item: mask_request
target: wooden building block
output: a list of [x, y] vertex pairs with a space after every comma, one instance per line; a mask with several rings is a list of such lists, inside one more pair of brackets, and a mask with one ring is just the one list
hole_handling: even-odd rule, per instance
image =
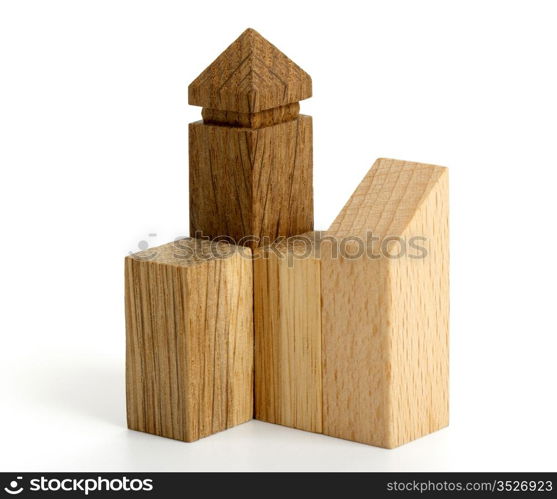
[[255, 312], [256, 418], [262, 420], [378, 446], [392, 448], [448, 425], [448, 244], [447, 169], [436, 166], [382, 159], [377, 161], [327, 232], [307, 234], [312, 244], [285, 244], [257, 249], [254, 256]]
[[189, 104], [203, 106], [202, 115], [205, 121], [189, 124], [190, 181], [190, 233], [198, 238], [202, 235], [212, 237], [226, 236], [235, 242], [253, 247], [270, 243], [278, 237], [297, 235], [313, 229], [312, 142], [312, 117], [299, 115], [299, 101], [311, 96], [311, 79], [307, 74], [254, 30], [248, 29], [205, 70], [189, 87]]
[[312, 82], [310, 76], [278, 49], [253, 29], [248, 28], [208, 67], [188, 87], [189, 104], [210, 109], [243, 113], [254, 113], [295, 103], [312, 96]]
[[128, 256], [125, 261], [126, 301], [126, 373], [128, 425], [131, 429], [185, 441], [193, 441], [249, 420], [253, 413], [253, 286], [251, 254], [250, 249], [221, 243], [217, 245], [204, 241], [185, 239]]
[[257, 249], [254, 255], [254, 284], [255, 288], [254, 303], [255, 345], [255, 417], [260, 420], [314, 432], [322, 432], [322, 367], [320, 265], [319, 258], [315, 252], [314, 233], [308, 233], [295, 240], [276, 245], [272, 248], [264, 247]]
[[[367, 240], [369, 230], [377, 239], [372, 255], [379, 258], [334, 258], [329, 251], [321, 251], [323, 367], [323, 432], [329, 435], [388, 448], [395, 447], [448, 425], [448, 174], [446, 168], [381, 158], [375, 164], [332, 225], [328, 234], [339, 239], [357, 237]], [[426, 254], [413, 246], [425, 248]]]

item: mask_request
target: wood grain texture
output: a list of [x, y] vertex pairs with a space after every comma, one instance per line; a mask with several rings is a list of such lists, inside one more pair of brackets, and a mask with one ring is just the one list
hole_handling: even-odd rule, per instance
[[[313, 230], [312, 141], [312, 118], [301, 114], [296, 119], [272, 126], [256, 129], [211, 125], [200, 122], [192, 123], [189, 128], [190, 180], [190, 233], [199, 237], [200, 233], [209, 237], [228, 236], [238, 243], [256, 247], [262, 244], [268, 244], [280, 236], [288, 237]], [[251, 240], [241, 240], [247, 237]]]
[[392, 386], [391, 397], [392, 445], [397, 446], [447, 426], [449, 422], [449, 238], [448, 215], [448, 175], [446, 171], [436, 180], [424, 201], [403, 233], [406, 238], [427, 236], [427, 257], [423, 259], [400, 258], [391, 263], [391, 277], [393, 298], [392, 313]]
[[241, 113], [253, 113], [297, 102], [312, 96], [312, 85], [310, 76], [274, 46], [253, 29], [247, 29], [208, 67], [190, 84], [188, 90], [189, 104], [211, 109]]
[[400, 236], [415, 215], [416, 210], [427, 196], [440, 177], [446, 173], [446, 169], [440, 166], [383, 158], [379, 158], [374, 164], [327, 231], [329, 235], [338, 237], [357, 236], [365, 236], [366, 232], [370, 231], [381, 240], [388, 236]]
[[260, 128], [270, 126], [284, 122], [293, 120], [298, 117], [300, 107], [299, 103], [295, 103], [255, 113], [240, 113], [228, 111], [223, 111], [205, 108], [202, 109], [202, 115], [204, 123], [225, 125], [250, 128]]
[[[448, 422], [448, 207], [447, 169], [441, 167], [393, 160], [379, 159], [333, 224], [328, 234], [340, 239], [351, 236], [365, 237], [368, 230], [380, 240], [372, 254], [380, 258], [334, 258], [331, 251], [321, 250], [323, 366], [323, 432], [329, 435], [383, 447], [392, 448], [446, 426]], [[425, 237], [426, 258], [412, 258], [409, 251], [402, 257], [393, 259], [393, 245], [385, 245], [382, 253], [382, 242], [394, 237], [408, 245], [412, 236]]]
[[253, 413], [253, 289], [252, 265], [249, 249], [220, 244], [218, 252], [206, 242], [187, 239], [131, 255], [125, 261], [126, 301], [126, 377], [128, 428], [185, 441], [193, 441], [249, 420]]
[[322, 387], [320, 262], [314, 251], [313, 234], [306, 234], [307, 240], [299, 240], [270, 247], [259, 248], [254, 255], [254, 276], [255, 296], [254, 301], [255, 347], [255, 417], [260, 420], [314, 432], [322, 432]]

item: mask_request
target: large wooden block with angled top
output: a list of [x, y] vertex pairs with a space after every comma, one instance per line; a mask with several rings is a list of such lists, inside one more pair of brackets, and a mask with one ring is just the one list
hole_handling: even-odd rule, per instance
[[253, 286], [251, 252], [248, 248], [184, 239], [126, 257], [125, 273], [126, 287], [126, 376], [128, 425], [131, 429], [185, 441], [193, 441], [249, 420], [253, 414]]
[[310, 234], [311, 248], [293, 243], [258, 249], [255, 254], [256, 418], [267, 421], [378, 446], [392, 448], [448, 425], [448, 171], [442, 167], [380, 158], [375, 164], [327, 232]]
[[329, 229], [328, 234], [340, 240], [347, 237], [368, 240], [366, 248], [372, 250], [368, 255], [358, 258], [335, 258], [329, 250], [321, 252], [322, 293], [323, 383], [323, 432], [329, 435], [388, 448], [396, 447], [448, 425], [448, 316], [449, 312], [448, 174], [444, 167], [379, 158]]

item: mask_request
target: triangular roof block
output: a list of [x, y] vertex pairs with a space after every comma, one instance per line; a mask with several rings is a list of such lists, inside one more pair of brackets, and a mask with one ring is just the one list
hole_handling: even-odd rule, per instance
[[380, 158], [374, 164], [362, 181], [328, 230], [328, 234], [337, 237], [357, 236], [364, 237], [370, 232], [380, 240], [390, 236], [402, 236], [421, 204], [427, 197], [442, 175], [447, 174], [447, 168], [439, 166], [392, 159]]
[[208, 67], [190, 84], [188, 90], [189, 104], [208, 108], [241, 113], [256, 113], [264, 110], [298, 102], [312, 96], [312, 84], [310, 76], [274, 46], [253, 29], [247, 29]]

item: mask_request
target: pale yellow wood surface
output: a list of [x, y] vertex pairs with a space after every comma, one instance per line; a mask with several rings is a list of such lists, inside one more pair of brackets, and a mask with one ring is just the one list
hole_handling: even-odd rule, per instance
[[423, 259], [400, 258], [391, 263], [391, 284], [393, 296], [392, 313], [392, 379], [390, 417], [393, 422], [391, 444], [396, 446], [425, 435], [448, 425], [449, 419], [449, 247], [448, 218], [448, 175], [446, 171], [435, 183], [403, 233], [406, 238], [426, 235], [428, 256]]
[[306, 239], [277, 246], [272, 250], [268, 248], [259, 248], [254, 255], [255, 309], [255, 417], [260, 420], [314, 432], [322, 432], [322, 389], [320, 263], [314, 252], [311, 232]]
[[388, 236], [401, 236], [413, 217], [421, 202], [426, 198], [438, 179], [446, 172], [446, 168], [438, 166], [384, 158], [380, 158], [374, 164], [327, 231], [329, 235], [338, 237], [355, 236], [362, 236], [368, 231], [372, 231], [374, 235], [382, 239]]
[[209, 243], [187, 239], [135, 254], [126, 258], [126, 373], [128, 426], [132, 429], [181, 440], [192, 441], [252, 419], [253, 409], [253, 283], [250, 249], [221, 244], [219, 250], [209, 247]]
[[[369, 230], [380, 240], [374, 250], [381, 258], [334, 258], [331, 252], [322, 250], [321, 261], [322, 288], [323, 388], [323, 432], [329, 435], [388, 448], [394, 447], [446, 426], [448, 422], [448, 209], [447, 169], [441, 167], [393, 160], [379, 159], [363, 181], [327, 233], [340, 239], [349, 236], [365, 237]], [[381, 253], [381, 242], [391, 237], [401, 238], [408, 247], [405, 256], [396, 259]], [[426, 243], [420, 242], [429, 251], [425, 258], [410, 258], [410, 239], [413, 235], [426, 238]], [[393, 252], [392, 244], [386, 247]]]
[[390, 337], [389, 328], [391, 304], [390, 280], [387, 267], [376, 260], [333, 258], [328, 246], [322, 249], [322, 326], [323, 350], [323, 433], [333, 436], [379, 446], [389, 446], [389, 403]]

